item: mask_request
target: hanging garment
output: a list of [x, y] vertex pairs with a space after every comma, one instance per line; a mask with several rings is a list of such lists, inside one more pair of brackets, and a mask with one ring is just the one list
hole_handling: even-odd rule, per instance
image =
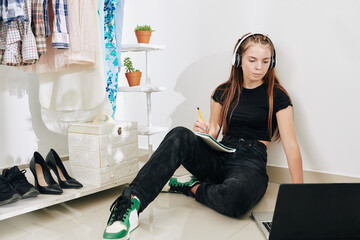
[[[62, 134], [67, 134], [67, 130], [68, 124], [73, 122], [92, 121], [99, 112], [111, 114], [112, 109], [106, 94], [105, 88], [104, 69], [103, 55], [100, 43], [99, 24], [96, 20], [95, 0], [73, 0], [69, 5], [69, 19], [74, 7], [78, 5], [79, 13], [74, 16], [78, 16], [77, 23], [81, 18], [81, 22], [89, 24], [84, 26], [89, 26], [78, 33], [77, 37], [80, 45], [84, 43], [89, 36], [96, 43], [92, 48], [94, 52], [94, 59], [98, 59], [95, 64], [90, 65], [70, 64], [68, 70], [56, 73], [45, 73], [39, 74], [39, 97], [41, 108], [41, 116], [47, 128], [52, 131]], [[70, 25], [70, 52], [72, 49], [72, 21], [69, 21]], [[64, 50], [54, 49], [58, 52], [68, 52]], [[89, 15], [93, 19], [83, 18]], [[50, 21], [53, 16], [49, 13]], [[86, 35], [93, 31], [92, 35]]]
[[54, 22], [52, 37], [52, 44], [53, 48], [65, 49], [69, 49], [69, 44], [68, 17], [67, 0], [52, 0], [52, 4], [55, 17]]
[[[112, 116], [114, 116], [116, 109], [116, 102], [118, 83], [119, 64], [117, 43], [116, 39], [115, 22], [115, 15], [116, 9], [120, 0], [104, 0], [104, 31], [105, 53], [105, 70], [107, 81], [107, 85], [106, 90], [111, 104], [113, 109], [113, 113]], [[118, 6], [123, 8], [123, 3]]]
[[119, 0], [117, 7], [115, 11], [115, 24], [116, 38], [118, 61], [118, 71], [120, 74], [121, 65], [122, 67], [121, 58], [121, 54], [122, 36], [123, 21], [124, 15], [124, 0]]
[[[98, 34], [98, 29], [94, 29], [94, 26], [97, 26], [96, 8], [90, 3], [93, 1], [85, 0], [74, 0], [68, 2], [69, 25], [70, 45], [69, 51], [64, 51], [62, 57], [62, 54], [55, 54], [56, 67], [59, 69], [63, 68], [64, 65], [75, 64], [94, 64], [96, 59], [95, 58], [95, 50], [99, 43]], [[65, 59], [64, 63], [61, 59]]]
[[[15, 4], [8, 4], [6, 9], [11, 13], [4, 11], [4, 1], [0, 2], [2, 7], [1, 10], [1, 18], [3, 14], [7, 14], [8, 17], [11, 16], [12, 20], [6, 23], [0, 22], [0, 64], [12, 66], [19, 66], [25, 64], [29, 64], [33, 63], [38, 59], [38, 55], [36, 49], [35, 39], [31, 29], [31, 0], [26, 0], [21, 2], [18, 6]], [[20, 18], [15, 17], [15, 12], [19, 12], [19, 6], [24, 7], [23, 11], [22, 11], [25, 15]]]
[[43, 4], [44, 14], [45, 31], [45, 35], [47, 38], [50, 34], [51, 36], [49, 21], [49, 0], [44, 0]]
[[26, 19], [25, 10], [25, 4], [24, 0], [2, 0], [1, 2], [0, 0], [1, 10], [1, 17], [0, 19], [2, 19], [3, 23], [7, 24], [11, 22], [16, 19], [18, 20], [22, 20], [22, 21]]
[[106, 0], [98, 0], [97, 10], [98, 18], [99, 27], [100, 41], [101, 48], [103, 55], [102, 53], [103, 59], [104, 64], [105, 62], [105, 49], [104, 32], [104, 28], [105, 21], [104, 16], [104, 1]]
[[23, 22], [24, 26], [24, 34], [22, 38], [22, 50], [21, 48], [22, 54], [22, 64], [34, 64], [38, 59], [38, 55], [36, 41], [31, 28], [31, 4], [32, 0], [25, 0], [25, 11], [27, 19], [27, 21]]
[[[52, 38], [50, 37], [46, 38], [47, 53], [42, 55], [39, 61], [33, 66], [24, 68], [25, 71], [38, 73], [53, 72], [59, 72], [68, 70], [70, 64], [82, 64], [94, 66], [96, 59], [96, 48], [99, 42], [98, 35], [98, 29], [93, 28], [97, 25], [95, 7], [93, 6], [92, 1], [86, 0], [74, 0], [69, 2], [68, 8], [69, 30], [69, 49], [55, 49], [52, 45]], [[49, 2], [49, 20], [50, 30], [52, 33], [56, 24], [54, 22], [54, 13], [51, 0]]]
[[32, 0], [32, 16], [33, 24], [32, 24], [34, 36], [35, 36], [37, 49], [39, 56], [46, 53], [47, 52], [46, 41], [45, 31], [44, 14], [44, 8], [43, 1], [45, 0]]
[[[23, 67], [23, 70], [29, 72], [40, 73], [49, 72], [53, 72], [57, 71], [54, 60], [55, 50], [52, 46], [52, 41], [51, 37], [46, 38], [45, 24], [44, 19], [44, 13], [43, 4], [44, 0], [32, 0], [32, 8], [33, 12], [32, 14], [34, 22], [33, 24], [34, 30], [37, 46], [39, 56], [39, 60], [35, 65]], [[52, 5], [52, 1], [49, 0], [49, 13], [50, 31], [52, 31], [54, 16]], [[58, 51], [64, 51], [63, 49]]]
[[16, 66], [20, 64], [22, 60], [21, 57], [21, 35], [20, 31], [24, 32], [23, 25], [19, 24], [19, 21], [15, 20], [14, 20], [5, 24], [1, 22], [0, 23], [0, 50], [1, 48], [0, 54], [1, 64], [5, 65]]
[[112, 109], [108, 99], [105, 96], [104, 102], [95, 108], [87, 110], [69, 111], [54, 111], [42, 108], [41, 109], [41, 116], [43, 121], [45, 125], [50, 131], [63, 135], [67, 135], [68, 128], [69, 124], [83, 122], [90, 122], [94, 120], [99, 113], [111, 114]]

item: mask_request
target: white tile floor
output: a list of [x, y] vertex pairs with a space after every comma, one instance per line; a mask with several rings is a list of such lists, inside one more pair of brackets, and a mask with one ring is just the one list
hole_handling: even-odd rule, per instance
[[[197, 239], [217, 240], [221, 239], [236, 240], [234, 239], [258, 240], [265, 239], [253, 221], [250, 217], [250, 212], [240, 219], [234, 219], [220, 214], [195, 201], [194, 199], [181, 194], [161, 193], [148, 207], [144, 212], [140, 214], [140, 225], [131, 235], [131, 240], [151, 240], [155, 239], [160, 240]], [[0, 239], [12, 240], [18, 239], [35, 240], [41, 240], [45, 239], [49, 240], [58, 239], [64, 240], [83, 239], [102, 239], [102, 234], [110, 213], [109, 210], [111, 204], [122, 191], [123, 186], [121, 186], [85, 197], [4, 220], [0, 222]], [[273, 211], [279, 185], [270, 183], [267, 191], [263, 199], [251, 210], [262, 211]]]

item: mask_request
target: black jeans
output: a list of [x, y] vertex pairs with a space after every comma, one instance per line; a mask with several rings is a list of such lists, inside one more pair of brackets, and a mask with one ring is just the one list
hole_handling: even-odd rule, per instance
[[266, 163], [267, 159], [266, 146], [255, 140], [247, 140], [231, 137], [225, 137], [222, 142], [226, 146], [232, 147], [237, 149], [235, 153], [228, 153], [212, 150], [207, 144], [188, 129], [183, 127], [176, 127], [170, 131], [150, 158], [148, 162], [144, 165], [130, 185], [131, 193], [140, 199], [141, 207], [140, 211], [144, 210], [155, 198], [161, 191], [163, 187], [181, 164], [201, 182], [198, 188], [195, 196], [196, 200], [218, 212], [231, 217], [239, 217], [243, 215], [262, 198], [266, 190], [268, 183], [268, 177], [266, 173]]

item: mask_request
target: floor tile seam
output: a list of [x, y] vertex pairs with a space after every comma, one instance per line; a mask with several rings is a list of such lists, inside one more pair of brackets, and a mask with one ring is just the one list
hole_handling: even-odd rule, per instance
[[247, 223], [243, 225], [242, 226], [241, 228], [237, 230], [232, 234], [225, 239], [226, 240], [230, 239], [245, 228], [247, 226], [252, 222], [249, 220], [247, 220]]

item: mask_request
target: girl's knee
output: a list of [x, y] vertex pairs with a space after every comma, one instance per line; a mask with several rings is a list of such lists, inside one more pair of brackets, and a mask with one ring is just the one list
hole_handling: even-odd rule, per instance
[[187, 128], [182, 126], [176, 126], [178, 127], [174, 127], [169, 133], [178, 134], [188, 134], [186, 133], [190, 132], [192, 131]]
[[179, 148], [185, 150], [185, 148], [193, 147], [196, 136], [191, 130], [190, 130], [184, 127], [175, 127], [167, 134], [162, 142], [162, 144], [167, 144], [170, 148], [170, 145], [173, 149], [175, 148]]
[[248, 210], [246, 202], [248, 201], [243, 194], [241, 194], [233, 192], [233, 193], [228, 195], [226, 199], [224, 199], [224, 204], [225, 212], [227, 213], [226, 215], [233, 217], [240, 217], [247, 213]]
[[193, 137], [195, 136], [193, 132], [187, 128], [180, 126], [173, 128], [168, 134], [169, 137], [174, 137], [182, 140], [183, 141], [187, 141]]
[[227, 207], [229, 212], [232, 213], [232, 217], [236, 217], [236, 218], [244, 216], [244, 215], [249, 211], [260, 201], [261, 197], [259, 197], [259, 194], [255, 193], [244, 192], [247, 190], [245, 190], [232, 195], [232, 199], [227, 203]]
[[252, 200], [243, 184], [239, 184], [239, 182], [235, 179], [228, 179], [224, 185], [228, 186], [223, 189], [223, 202], [224, 212], [229, 216], [238, 218], [244, 215], [249, 211], [249, 206], [252, 204], [249, 204]]

